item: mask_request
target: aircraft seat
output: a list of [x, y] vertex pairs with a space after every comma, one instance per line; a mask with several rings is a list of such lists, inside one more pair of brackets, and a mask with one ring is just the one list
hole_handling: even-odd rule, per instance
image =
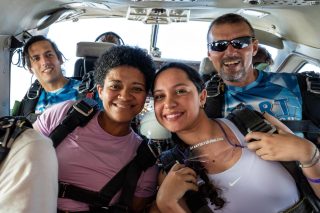
[[82, 77], [82, 76], [90, 71], [94, 70], [94, 66], [97, 59], [107, 50], [115, 45], [114, 43], [106, 42], [79, 42], [78, 44], [77, 42], [76, 52], [76, 56], [80, 58], [76, 61], [74, 69], [74, 77]]

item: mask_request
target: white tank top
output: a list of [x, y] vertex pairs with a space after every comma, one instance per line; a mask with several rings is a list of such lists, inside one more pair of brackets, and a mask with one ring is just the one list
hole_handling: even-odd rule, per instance
[[[287, 209], [299, 200], [299, 193], [293, 178], [279, 162], [266, 161], [261, 159], [253, 152], [246, 148], [243, 148], [240, 159], [229, 169], [223, 172], [216, 174], [209, 174], [209, 178], [216, 186], [222, 190], [222, 196], [226, 202], [225, 206], [220, 210], [214, 210], [214, 206], [210, 206], [214, 212], [223, 213], [275, 213]], [[233, 123], [226, 119], [219, 119], [231, 128], [242, 145], [246, 145], [243, 136]]]

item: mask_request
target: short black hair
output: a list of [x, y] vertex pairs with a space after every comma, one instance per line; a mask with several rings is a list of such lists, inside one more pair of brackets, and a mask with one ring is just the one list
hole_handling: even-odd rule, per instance
[[[204, 88], [204, 83], [199, 72], [196, 71], [196, 70], [189, 66], [183, 63], [179, 62], [170, 62], [165, 64], [161, 67], [160, 67], [158, 71], [157, 71], [154, 79], [162, 72], [170, 68], [176, 68], [180, 69], [187, 74], [188, 78], [195, 86], [199, 94]], [[151, 92], [153, 93], [154, 88], [154, 84], [153, 82]]]
[[146, 51], [138, 47], [134, 47], [125, 45], [119, 46], [113, 46], [102, 55], [97, 61], [95, 66], [95, 70], [94, 77], [95, 83], [99, 84], [104, 87], [104, 82], [106, 77], [110, 70], [116, 67], [124, 65], [130, 66], [136, 68], [141, 71], [144, 75], [146, 84], [146, 91], [149, 91], [154, 78], [156, 68], [152, 58]]
[[23, 50], [23, 54], [22, 63], [24, 68], [31, 68], [31, 63], [30, 59], [29, 50], [30, 46], [35, 43], [41, 41], [48, 41], [51, 45], [57, 56], [59, 61], [62, 62], [63, 62], [65, 58], [61, 51], [60, 51], [55, 43], [51, 40], [42, 35], [36, 35], [38, 36], [34, 36], [29, 39], [24, 46]]
[[250, 36], [255, 37], [255, 34], [254, 29], [248, 20], [242, 16], [238, 14], [232, 13], [228, 13], [218, 17], [218, 18], [212, 21], [209, 27], [207, 34], [207, 42], [210, 43], [210, 34], [211, 30], [214, 25], [228, 24], [232, 24], [245, 23], [248, 25], [252, 35]]

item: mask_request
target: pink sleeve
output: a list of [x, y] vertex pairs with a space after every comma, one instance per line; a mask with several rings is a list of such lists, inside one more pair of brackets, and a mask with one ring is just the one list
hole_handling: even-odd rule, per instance
[[61, 121], [63, 120], [69, 109], [75, 101], [66, 101], [61, 103], [60, 103], [53, 106], [48, 109], [38, 117], [34, 124], [33, 123], [34, 128], [41, 132], [43, 135], [48, 136]]
[[153, 196], [156, 192], [157, 182], [158, 172], [159, 170], [157, 166], [155, 165], [146, 170], [146, 171], [142, 173], [137, 184], [135, 195], [137, 197], [148, 197]]

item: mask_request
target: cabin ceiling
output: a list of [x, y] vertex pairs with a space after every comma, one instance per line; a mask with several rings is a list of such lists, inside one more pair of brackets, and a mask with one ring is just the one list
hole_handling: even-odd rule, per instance
[[[133, 1], [127, 0], [93, 1], [61, 0], [1, 0], [0, 17], [0, 35], [18, 35], [25, 31], [32, 29], [44, 29], [56, 21], [69, 20], [76, 21], [81, 18], [104, 17], [127, 17], [129, 8], [146, 9], [150, 11], [153, 9], [165, 9], [168, 13], [175, 14], [182, 10], [184, 14], [188, 13], [188, 19], [196, 21], [206, 21], [210, 22], [216, 17], [228, 12], [240, 13], [240, 9], [246, 9], [262, 11], [267, 15], [264, 17], [255, 17], [243, 14], [253, 25], [257, 29], [273, 35], [279, 38], [303, 44], [311, 47], [320, 48], [320, 18], [319, 14], [320, 8], [320, 0], [220, 0], [192, 0], [166, 1], [156, 0], [152, 1], [146, 0], [137, 0]], [[184, 19], [180, 17], [177, 21]], [[175, 21], [174, 18], [169, 21]], [[143, 18], [137, 20], [143, 20]]]

